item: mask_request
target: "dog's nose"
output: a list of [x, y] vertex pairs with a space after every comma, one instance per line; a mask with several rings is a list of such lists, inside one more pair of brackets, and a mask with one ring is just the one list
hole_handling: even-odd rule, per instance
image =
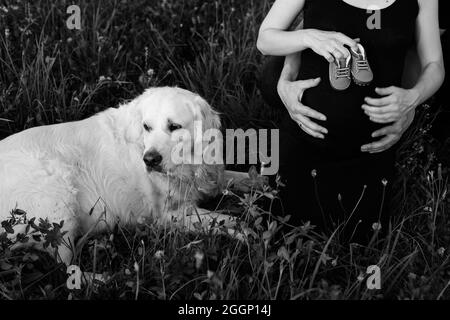
[[163, 158], [162, 157], [158, 152], [154, 151], [150, 151], [146, 153], [145, 154], [143, 160], [147, 166], [152, 168], [157, 166], [161, 164]]

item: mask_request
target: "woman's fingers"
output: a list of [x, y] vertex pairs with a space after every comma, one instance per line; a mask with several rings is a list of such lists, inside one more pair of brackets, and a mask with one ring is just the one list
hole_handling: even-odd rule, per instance
[[387, 135], [386, 137], [376, 142], [371, 143], [365, 145], [361, 147], [361, 151], [363, 152], [374, 153], [378, 153], [384, 151], [388, 149], [392, 146], [398, 141], [398, 137], [395, 135]]
[[317, 124], [312, 121], [307, 117], [302, 115], [298, 115], [299, 117], [300, 122], [307, 128], [308, 128], [313, 131], [322, 134], [327, 134], [328, 132], [329, 131], [325, 128]]
[[[358, 50], [356, 38], [355, 40], [343, 34], [338, 32], [336, 35], [337, 40], [353, 49], [353, 50], [357, 51]], [[359, 40], [358, 38], [357, 40]]]
[[325, 138], [324, 135], [318, 132], [313, 130], [305, 125], [301, 122], [299, 124], [301, 129], [308, 134], [314, 137], [319, 139], [323, 139]]
[[376, 93], [382, 96], [390, 95], [396, 92], [396, 87], [392, 86], [391, 87], [383, 88], [377, 88], [375, 89]]
[[394, 122], [398, 120], [398, 117], [394, 115], [390, 115], [392, 116], [382, 117], [370, 117], [370, 120], [375, 123], [386, 124], [386, 123], [390, 123]]
[[332, 41], [327, 48], [328, 52], [334, 57], [335, 61], [346, 58], [350, 55], [350, 53], [340, 42], [336, 41]]
[[398, 112], [398, 108], [394, 105], [389, 105], [381, 107], [374, 107], [364, 104], [363, 103], [362, 108], [366, 114], [373, 116], [384, 115]]
[[322, 134], [322, 130], [327, 130], [316, 124], [310, 120], [306, 117], [300, 114], [294, 114], [290, 116], [297, 122], [297, 123], [303, 131], [314, 137], [324, 139], [325, 137], [323, 132]]
[[389, 105], [395, 102], [394, 98], [391, 96], [387, 96], [385, 97], [376, 99], [374, 98], [366, 97], [365, 100], [366, 103], [371, 106], [380, 107]]
[[294, 116], [298, 116], [300, 121], [307, 127], [314, 131], [320, 132], [324, 134], [328, 134], [328, 130], [312, 121], [308, 118], [313, 118], [319, 120], [324, 121], [326, 120], [326, 116], [318, 112], [311, 108], [299, 103], [293, 111]]
[[372, 137], [375, 138], [388, 135], [391, 134], [401, 134], [402, 130], [401, 125], [398, 123], [391, 125], [380, 129], [372, 133]]
[[334, 61], [335, 61], [335, 57], [328, 51], [326, 50], [324, 50], [318, 53], [321, 55], [330, 63]]
[[[326, 121], [326, 116], [319, 112], [309, 107], [308, 107], [301, 104], [298, 107], [300, 113], [305, 116], [311, 118], [318, 119], [316, 120]], [[326, 131], [325, 127], [324, 129], [323, 127], [324, 131]]]
[[298, 86], [298, 89], [302, 96], [303, 95], [303, 91], [310, 88], [315, 87], [320, 83], [321, 79], [320, 76], [319, 78], [304, 80], [299, 80], [294, 83]]

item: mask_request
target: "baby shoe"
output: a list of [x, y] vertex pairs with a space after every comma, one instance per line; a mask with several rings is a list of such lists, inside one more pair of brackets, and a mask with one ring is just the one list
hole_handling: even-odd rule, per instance
[[352, 56], [350, 54], [347, 58], [343, 58], [334, 61], [329, 64], [329, 77], [331, 86], [336, 90], [340, 91], [345, 90], [349, 87], [351, 83], [350, 68], [351, 60]]
[[367, 86], [372, 82], [373, 78], [373, 74], [371, 68], [367, 59], [367, 56], [364, 47], [359, 43], [357, 44], [358, 50], [354, 51], [351, 47], [350, 50], [352, 57], [352, 61], [351, 72], [354, 82], [358, 85], [363, 86]]

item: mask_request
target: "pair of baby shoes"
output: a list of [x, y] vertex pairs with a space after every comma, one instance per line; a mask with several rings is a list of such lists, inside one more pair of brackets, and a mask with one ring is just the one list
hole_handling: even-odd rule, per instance
[[350, 55], [346, 58], [344, 58], [331, 62], [329, 66], [329, 75], [331, 86], [336, 90], [340, 91], [345, 90], [350, 86], [352, 77], [356, 85], [367, 86], [373, 81], [373, 74], [370, 66], [368, 62], [366, 53], [364, 47], [358, 43], [357, 46], [359, 50], [355, 51], [350, 47]]

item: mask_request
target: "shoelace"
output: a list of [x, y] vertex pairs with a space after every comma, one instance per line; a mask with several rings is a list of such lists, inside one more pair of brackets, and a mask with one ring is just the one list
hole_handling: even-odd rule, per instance
[[340, 67], [336, 69], [336, 78], [349, 78], [350, 76], [350, 68], [348, 67]]
[[356, 61], [357, 70], [369, 70], [369, 65], [367, 60], [360, 60]]

